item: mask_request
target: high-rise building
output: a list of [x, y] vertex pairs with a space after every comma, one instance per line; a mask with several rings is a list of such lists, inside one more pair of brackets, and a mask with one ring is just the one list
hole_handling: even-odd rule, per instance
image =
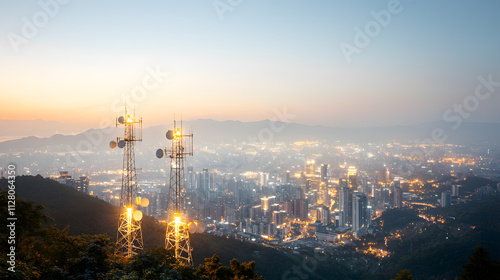
[[300, 200], [299, 201], [299, 212], [297, 215], [300, 219], [302, 221], [308, 221], [308, 200], [306, 199], [302, 199]]
[[357, 171], [356, 167], [352, 166], [350, 166], [347, 173], [349, 188], [352, 190], [357, 190], [358, 186], [358, 178]]
[[209, 173], [207, 168], [204, 168], [202, 172], [198, 174], [198, 192], [203, 195], [204, 198], [208, 198], [209, 196]]
[[343, 186], [341, 185], [339, 193], [339, 211], [342, 212], [342, 215], [338, 216], [342, 219], [339, 222], [341, 226], [350, 225], [352, 222], [352, 191], [349, 187]]
[[315, 172], [315, 167], [314, 169], [315, 164], [315, 160], [308, 160], [306, 163], [306, 174], [311, 175], [313, 175]]
[[186, 177], [187, 183], [187, 190], [192, 191], [194, 188], [194, 173], [193, 166], [188, 166], [187, 169], [187, 179]]
[[367, 197], [364, 193], [355, 192], [353, 194], [352, 221], [353, 219], [352, 226], [352, 230], [355, 232], [364, 227], [368, 226], [371, 219], [368, 215], [368, 202]]
[[269, 178], [269, 173], [260, 172], [260, 186], [261, 188], [266, 187], [267, 187], [268, 182]]
[[442, 207], [446, 207], [451, 205], [451, 192], [449, 191], [445, 191], [441, 193], [441, 205]]
[[80, 175], [79, 180], [75, 180], [74, 184], [74, 188], [75, 188], [80, 192], [82, 192], [88, 194], [89, 182], [89, 178], [86, 176], [81, 176]]
[[65, 185], [73, 188], [80, 192], [82, 192], [88, 194], [89, 182], [89, 178], [86, 176], [82, 176], [75, 180], [69, 175], [68, 171], [60, 171], [60, 176], [55, 179], [58, 182]]
[[250, 207], [250, 218], [254, 221], [258, 219], [262, 216], [262, 207], [259, 205], [255, 206], [254, 205], [251, 209]]
[[291, 179], [290, 172], [291, 171], [287, 170], [284, 175], [284, 184], [286, 185], [291, 183]]
[[328, 182], [328, 164], [322, 164], [321, 166], [321, 170], [320, 174], [321, 178], [321, 182], [325, 183], [326, 185]]
[[284, 223], [287, 216], [287, 212], [283, 210], [279, 211], [274, 211], [272, 216], [272, 220], [275, 225], [282, 225]]
[[318, 208], [318, 215], [317, 220], [318, 220], [324, 225], [329, 225], [331, 222], [331, 216], [329, 208], [325, 206]]
[[275, 204], [276, 198], [275, 196], [271, 196], [269, 197], [265, 197], [261, 198], [261, 206], [263, 211], [267, 211], [270, 207], [271, 205]]
[[460, 195], [460, 191], [461, 185], [452, 185], [452, 194], [450, 195], [457, 197]]
[[299, 219], [302, 221], [307, 221], [308, 219], [308, 200], [306, 199], [296, 199], [289, 201], [285, 202], [285, 212], [297, 219]]
[[402, 189], [400, 186], [400, 181], [395, 181], [394, 184], [394, 208], [402, 208]]

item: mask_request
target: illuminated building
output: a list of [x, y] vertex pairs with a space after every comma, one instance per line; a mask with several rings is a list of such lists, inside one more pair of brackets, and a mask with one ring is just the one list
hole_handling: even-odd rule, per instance
[[461, 185], [452, 185], [452, 193], [451, 195], [455, 197], [458, 197], [460, 195], [460, 191]]
[[394, 208], [402, 208], [402, 189], [400, 186], [400, 181], [395, 181], [394, 184]]
[[343, 183], [346, 182], [342, 180], [338, 183], [340, 183], [339, 198], [339, 209], [340, 213], [339, 218], [339, 222], [340, 226], [350, 225], [352, 222], [352, 190]]
[[281, 225], [284, 223], [287, 216], [287, 212], [283, 210], [279, 211], [274, 211], [272, 215], [272, 220], [275, 225]]
[[358, 181], [357, 170], [354, 166], [350, 166], [348, 169], [347, 175], [348, 179], [349, 187], [351, 190], [357, 190], [358, 186]]
[[276, 197], [275, 196], [271, 196], [269, 197], [265, 197], [261, 198], [261, 206], [263, 211], [267, 211], [270, 207], [270, 205], [275, 204]]
[[286, 184], [290, 184], [291, 182], [290, 172], [291, 171], [287, 170], [284, 175], [284, 182], [283, 182], [286, 186]]
[[[371, 220], [371, 216], [368, 215], [368, 202], [367, 197], [364, 193], [355, 192], [353, 195], [352, 221], [353, 220], [352, 224], [352, 228], [353, 232], [357, 232], [362, 228], [368, 226]], [[371, 215], [371, 208], [370, 213]]]
[[326, 185], [328, 182], [328, 164], [322, 164], [321, 167], [320, 174], [321, 178], [321, 182], [325, 183]]
[[313, 160], [308, 160], [306, 163], [306, 173], [309, 175], [313, 175], [315, 172], [315, 161]]
[[307, 221], [308, 219], [308, 200], [306, 199], [295, 199], [290, 201], [286, 201], [284, 205], [285, 207], [285, 212], [289, 214], [291, 216], [296, 219], [300, 219], [302, 221]]
[[441, 193], [441, 207], [446, 207], [451, 205], [451, 192], [449, 191], [445, 191]]
[[86, 176], [81, 176], [80, 175], [79, 180], [75, 180], [75, 184], [74, 182], [75, 187], [79, 192], [88, 193], [89, 183], [89, 178]]
[[260, 172], [260, 187], [262, 188], [267, 187], [269, 179], [269, 175], [268, 173]]
[[321, 207], [318, 210], [317, 220], [321, 222], [324, 225], [329, 225], [331, 222], [331, 216], [329, 208], [325, 206]]
[[80, 192], [82, 192], [88, 194], [89, 182], [89, 178], [86, 176], [80, 176], [79, 179], [75, 180], [71, 177], [73, 176], [68, 175], [68, 171], [60, 171], [60, 176], [54, 179], [58, 182], [73, 188]]

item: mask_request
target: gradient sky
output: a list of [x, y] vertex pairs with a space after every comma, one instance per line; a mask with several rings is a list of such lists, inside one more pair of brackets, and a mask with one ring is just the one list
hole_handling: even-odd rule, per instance
[[[339, 46], [342, 41], [353, 45], [356, 27], [363, 29], [373, 18], [370, 12], [385, 9], [390, 1], [297, 1], [244, 0], [220, 19], [212, 1], [102, 1], [74, 0], [59, 6], [59, 11], [15, 52], [9, 38], [12, 33], [22, 36], [23, 18], [32, 21], [33, 15], [43, 10], [38, 1], [11, 1], [0, 1], [0, 119], [40, 119], [98, 127], [100, 120], [117, 116], [116, 108], [124, 105], [122, 96], [130, 96], [133, 88], [141, 84], [149, 66], [170, 74], [158, 87], [148, 92], [145, 99], [135, 103], [136, 112], [144, 117], [145, 126], [170, 123], [174, 113], [186, 119], [209, 118], [221, 120], [251, 121], [274, 118], [274, 110], [285, 111], [296, 116], [287, 121], [315, 125], [340, 126], [375, 126], [408, 125], [441, 120], [445, 111], [474, 93], [480, 75], [493, 75], [493, 80], [500, 81], [500, 1], [399, 1], [403, 12], [392, 16], [391, 20], [361, 53], [353, 55], [351, 63], [347, 62]], [[466, 121], [500, 122], [500, 88], [487, 100], [483, 101]]]

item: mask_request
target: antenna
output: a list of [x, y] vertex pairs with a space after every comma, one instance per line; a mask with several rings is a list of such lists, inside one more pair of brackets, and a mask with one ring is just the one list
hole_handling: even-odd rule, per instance
[[[124, 137], [118, 137], [115, 141], [111, 141], [109, 145], [113, 149], [117, 147], [123, 149], [123, 159], [122, 180], [120, 196], [120, 206], [122, 210], [119, 220], [117, 235], [117, 254], [122, 254], [126, 257], [130, 258], [143, 250], [143, 246], [141, 222], [143, 216], [142, 212], [137, 208], [141, 206], [141, 198], [137, 196], [138, 189], [135, 164], [135, 155], [134, 150], [135, 142], [142, 141], [142, 118], [138, 120], [135, 119], [135, 110], [133, 118], [127, 113], [127, 109], [125, 106], [125, 114], [116, 118], [116, 128], [119, 124], [124, 126]], [[135, 125], [139, 131], [139, 137], [136, 137]], [[138, 206], [134, 205], [134, 201], [139, 201]]]
[[155, 155], [159, 158], [165, 157], [170, 159], [170, 178], [169, 191], [167, 203], [167, 228], [165, 241], [167, 250], [174, 249], [176, 259], [180, 260], [187, 264], [192, 264], [192, 249], [190, 245], [189, 232], [194, 233], [192, 225], [187, 222], [184, 200], [185, 187], [184, 174], [184, 164], [186, 156], [193, 156], [193, 134], [184, 134], [182, 127], [182, 120], [180, 128], [177, 127], [177, 123], [174, 117], [174, 126], [173, 130], [168, 130], [166, 134], [166, 138], [171, 141], [171, 147], [157, 150]]

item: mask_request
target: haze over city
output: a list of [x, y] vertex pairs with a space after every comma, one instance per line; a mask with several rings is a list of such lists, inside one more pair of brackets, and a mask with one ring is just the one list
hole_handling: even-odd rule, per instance
[[314, 279], [345, 280], [500, 279], [500, 219], [500, 75], [499, 1], [415, 1], [409, 0], [361, 1], [296, 0], [124, 1], [62, 0], [0, 1], [0, 218], [7, 226], [0, 228], [0, 277], [4, 279], [209, 279], [213, 280]]

